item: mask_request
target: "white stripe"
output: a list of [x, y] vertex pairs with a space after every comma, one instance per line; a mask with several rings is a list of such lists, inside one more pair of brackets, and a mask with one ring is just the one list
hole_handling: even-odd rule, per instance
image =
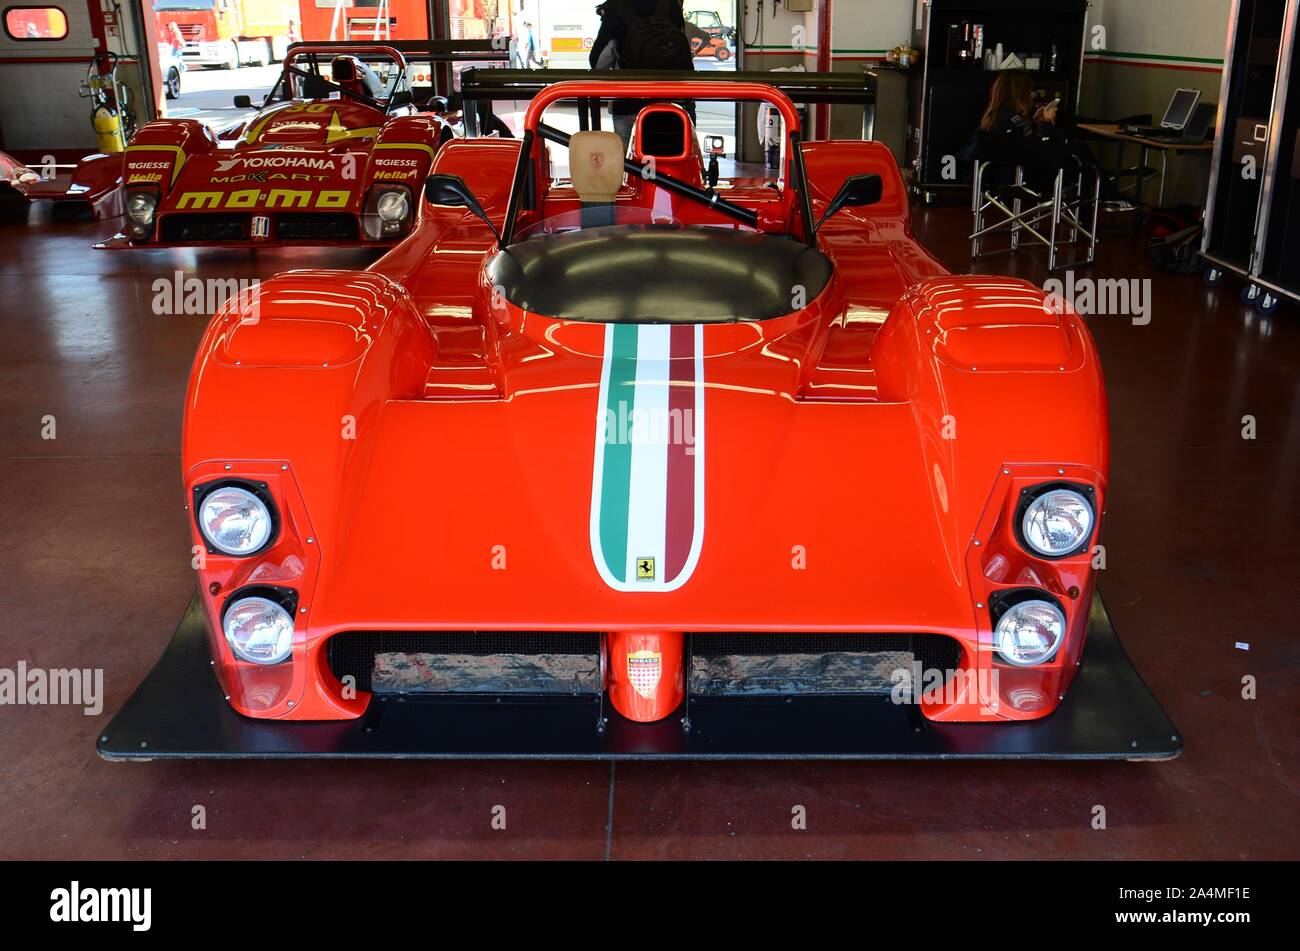
[[[606, 413], [612, 364], [614, 324], [606, 324], [597, 412], [591, 507], [589, 523], [589, 537], [592, 553], [597, 569], [603, 580], [612, 587], [616, 587], [617, 583], [606, 566], [600, 532], [600, 517], [603, 493], [603, 468], [605, 448], [609, 437], [607, 430], [610, 425]], [[617, 427], [617, 420], [611, 424]]]
[[[665, 566], [667, 482], [667, 429], [669, 397], [671, 325], [643, 325], [638, 328], [637, 366], [631, 434], [632, 452], [628, 522], [627, 579], [637, 587], [655, 588], [662, 585]], [[655, 558], [655, 581], [637, 581], [636, 561], [648, 557]]]

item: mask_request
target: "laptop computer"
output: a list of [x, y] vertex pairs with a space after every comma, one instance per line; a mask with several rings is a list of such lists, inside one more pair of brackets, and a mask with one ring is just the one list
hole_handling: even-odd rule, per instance
[[1160, 126], [1156, 127], [1146, 127], [1130, 125], [1124, 127], [1123, 131], [1133, 135], [1150, 136], [1182, 134], [1193, 117], [1202, 94], [1200, 90], [1179, 88], [1173, 95]]
[[1217, 104], [1199, 102], [1191, 119], [1180, 133], [1164, 134], [1153, 135], [1152, 138], [1163, 143], [1195, 145], [1204, 143], [1208, 134], [1213, 129], [1217, 115]]

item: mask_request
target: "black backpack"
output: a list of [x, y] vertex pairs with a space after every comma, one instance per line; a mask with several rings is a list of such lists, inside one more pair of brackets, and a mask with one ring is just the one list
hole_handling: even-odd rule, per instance
[[626, 43], [619, 49], [620, 68], [635, 70], [694, 70], [693, 53], [684, 31], [675, 21], [673, 14], [679, 8], [675, 0], [658, 0], [654, 14], [650, 16], [640, 16], [624, 3], [607, 4], [607, 14], [614, 10], [623, 17], [628, 26]]

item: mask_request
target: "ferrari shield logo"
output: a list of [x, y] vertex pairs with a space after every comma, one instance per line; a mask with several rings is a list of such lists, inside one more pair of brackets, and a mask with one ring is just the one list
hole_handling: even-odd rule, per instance
[[628, 678], [636, 693], [646, 699], [653, 699], [661, 676], [661, 653], [642, 650], [627, 654]]
[[636, 576], [638, 581], [655, 581], [655, 559], [652, 557], [644, 557], [637, 560]]
[[591, 163], [594, 168], [598, 170], [602, 168], [605, 162], [605, 156], [603, 153], [593, 152], [590, 156]]

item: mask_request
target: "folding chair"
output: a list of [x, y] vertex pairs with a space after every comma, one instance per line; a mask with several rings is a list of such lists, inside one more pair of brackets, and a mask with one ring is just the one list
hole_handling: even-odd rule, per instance
[[[1018, 253], [1024, 234], [1046, 246], [1049, 253], [1048, 272], [1080, 265], [1090, 265], [1095, 261], [1102, 178], [1094, 173], [1091, 193], [1084, 192], [1088, 172], [1073, 158], [1073, 167], [1058, 171], [1051, 196], [1038, 192], [1026, 182], [1024, 167], [1005, 155], [1000, 155], [988, 136], [982, 133], [976, 152], [972, 194], [974, 229], [970, 239], [972, 260], [994, 253]], [[985, 252], [985, 238], [1001, 231], [1010, 232], [1010, 247]], [[1063, 246], [1078, 246], [1081, 236], [1087, 247], [1086, 256], [1076, 254], [1068, 261], [1058, 262]], [[988, 219], [995, 213], [1001, 216], [991, 224]]]

